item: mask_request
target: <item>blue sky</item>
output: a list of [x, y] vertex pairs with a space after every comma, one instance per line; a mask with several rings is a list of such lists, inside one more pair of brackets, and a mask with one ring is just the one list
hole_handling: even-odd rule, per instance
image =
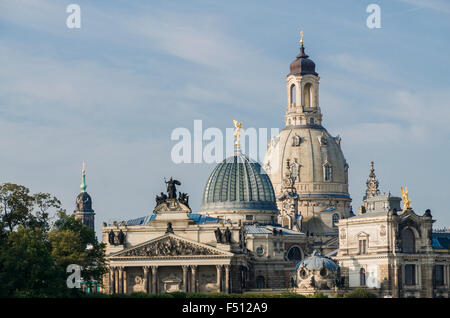
[[[325, 126], [330, 133], [342, 136], [342, 147], [350, 168], [350, 190], [355, 211], [361, 203], [371, 159], [375, 166], [381, 189], [399, 196], [401, 184], [408, 187], [413, 207], [418, 215], [430, 208], [438, 226], [450, 226], [450, 216], [447, 209], [450, 173], [448, 168], [450, 124], [450, 65], [448, 61], [450, 25], [450, 2], [442, 0], [354, 1], [225, 1], [97, 1], [1, 0], [0, 8], [0, 182], [13, 182], [29, 186], [33, 192], [51, 192], [61, 199], [68, 212], [73, 211], [75, 198], [79, 191], [81, 162], [86, 160], [88, 191], [93, 197], [98, 232], [102, 221], [124, 220], [150, 214], [155, 204], [154, 195], [164, 190], [163, 177], [174, 176], [182, 181], [181, 191], [189, 193], [193, 210], [199, 209], [204, 184], [214, 164], [173, 164], [169, 154], [175, 142], [169, 139], [173, 128], [184, 127], [192, 130], [194, 119], [203, 119], [203, 126], [224, 129], [233, 125], [231, 118], [238, 118], [247, 127], [282, 127], [286, 101], [285, 77], [298, 51], [299, 31], [304, 30], [305, 46], [321, 78], [320, 100]], [[381, 29], [368, 29], [366, 8], [371, 2], [381, 6]], [[81, 29], [68, 29], [66, 8], [72, 2], [81, 6]]]

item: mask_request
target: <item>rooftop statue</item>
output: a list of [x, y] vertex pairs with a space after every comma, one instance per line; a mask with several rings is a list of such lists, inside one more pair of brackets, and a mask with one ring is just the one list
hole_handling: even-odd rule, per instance
[[403, 207], [403, 211], [408, 210], [406, 209], [411, 209], [411, 200], [409, 200], [408, 195], [408, 190], [406, 186], [404, 190], [402, 186], [401, 188], [402, 194]]
[[235, 130], [233, 135], [235, 139], [235, 146], [239, 146], [240, 144], [240, 135], [242, 127], [243, 122], [239, 123], [237, 120], [233, 119], [234, 124], [235, 126]]
[[177, 180], [173, 180], [172, 177], [171, 177], [169, 181], [164, 180], [167, 186], [167, 191], [169, 200], [170, 199], [176, 199], [176, 185], [181, 185], [181, 182]]

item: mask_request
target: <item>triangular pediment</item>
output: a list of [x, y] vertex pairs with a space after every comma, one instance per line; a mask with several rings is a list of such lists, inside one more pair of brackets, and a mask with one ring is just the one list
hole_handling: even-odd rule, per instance
[[233, 256], [232, 253], [218, 249], [214, 247], [187, 239], [171, 233], [145, 242], [140, 244], [112, 254], [110, 256], [111, 258], [134, 257], [168, 257], [199, 256]]

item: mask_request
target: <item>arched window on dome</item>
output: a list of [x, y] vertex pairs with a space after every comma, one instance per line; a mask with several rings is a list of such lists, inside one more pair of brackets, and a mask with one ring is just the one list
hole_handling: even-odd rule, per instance
[[314, 107], [314, 89], [312, 84], [310, 83], [306, 83], [303, 89], [304, 102], [304, 106], [307, 107]]
[[295, 107], [296, 105], [296, 85], [294, 84], [293, 83], [290, 87], [290, 105], [291, 107]]
[[324, 172], [324, 181], [331, 181], [332, 179], [332, 168], [330, 164], [328, 163], [327, 163], [323, 166]]
[[336, 213], [332, 215], [332, 226], [333, 228], [337, 228], [337, 223], [338, 223], [340, 218], [338, 213]]

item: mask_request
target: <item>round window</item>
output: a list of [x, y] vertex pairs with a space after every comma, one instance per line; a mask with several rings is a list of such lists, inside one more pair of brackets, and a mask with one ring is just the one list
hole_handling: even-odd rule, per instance
[[320, 275], [323, 277], [326, 277], [327, 273], [327, 269], [326, 268], [322, 268], [320, 271]]
[[260, 256], [264, 255], [264, 248], [261, 246], [257, 248], [256, 251], [257, 255]]

